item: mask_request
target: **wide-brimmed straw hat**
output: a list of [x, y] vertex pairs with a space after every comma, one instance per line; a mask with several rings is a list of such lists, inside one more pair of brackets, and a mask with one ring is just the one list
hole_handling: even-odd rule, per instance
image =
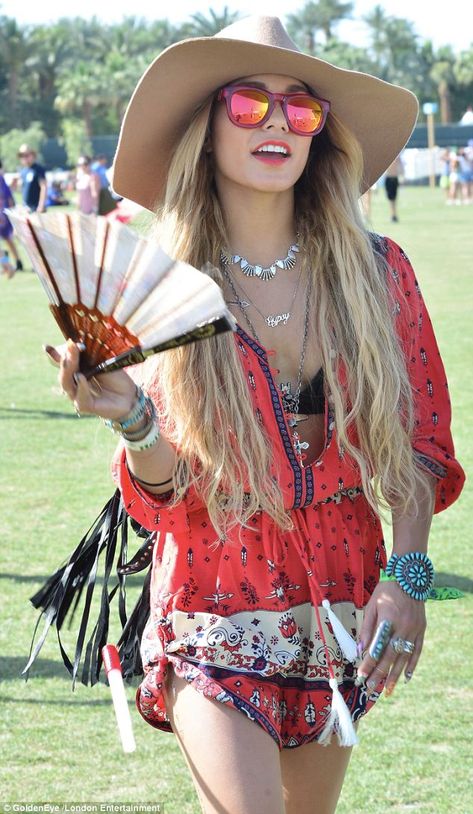
[[156, 58], [140, 79], [125, 113], [113, 166], [113, 188], [116, 193], [151, 210], [163, 195], [169, 163], [176, 145], [186, 128], [195, 109], [218, 88], [238, 78], [255, 74], [270, 73], [294, 77], [309, 85], [315, 93], [331, 102], [331, 111], [351, 130], [361, 144], [364, 160], [363, 191], [371, 187], [405, 146], [416, 123], [418, 104], [415, 95], [405, 88], [393, 85], [367, 74], [339, 68], [321, 59], [302, 53], [291, 39], [277, 17], [252, 16], [232, 24], [214, 36], [184, 40], [169, 47]]

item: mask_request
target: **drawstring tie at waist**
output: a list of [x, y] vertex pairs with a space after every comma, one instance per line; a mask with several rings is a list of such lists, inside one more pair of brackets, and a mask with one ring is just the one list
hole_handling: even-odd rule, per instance
[[[291, 531], [284, 532], [277, 528], [272, 520], [266, 513], [262, 513], [262, 525], [261, 529], [265, 556], [274, 565], [283, 565], [286, 558], [286, 547], [285, 542], [289, 537], [299, 554], [306, 570], [311, 598], [317, 620], [318, 627], [324, 648], [329, 677], [329, 684], [332, 691], [332, 707], [319, 741], [323, 745], [330, 743], [332, 732], [336, 729], [340, 745], [349, 746], [356, 745], [358, 741], [349, 710], [338, 688], [338, 682], [335, 676], [320, 616], [320, 607], [324, 608], [334, 635], [346, 660], [353, 663], [357, 657], [356, 643], [332, 610], [328, 598], [324, 597], [316, 575], [310, 560], [310, 532], [307, 521], [307, 513], [304, 509], [296, 508], [291, 510], [294, 527]], [[362, 491], [361, 486], [340, 490], [336, 493], [320, 501], [319, 503], [340, 502], [344, 496], [353, 501]]]

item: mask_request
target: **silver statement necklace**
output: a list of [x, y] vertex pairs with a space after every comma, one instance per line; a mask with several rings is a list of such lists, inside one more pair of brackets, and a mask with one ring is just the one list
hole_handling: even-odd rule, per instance
[[255, 276], [264, 281], [274, 279], [278, 268], [286, 270], [294, 267], [296, 263], [296, 254], [301, 250], [297, 242], [288, 248], [287, 256], [283, 259], [278, 259], [266, 267], [256, 264], [252, 264], [245, 258], [237, 254], [233, 255], [225, 249], [221, 249], [220, 254], [220, 261], [223, 266], [228, 266], [231, 264], [239, 264], [242, 271], [248, 277], [253, 277]]
[[[307, 416], [299, 415], [299, 401], [302, 385], [302, 376], [307, 346], [312, 281], [310, 277], [307, 286], [303, 335], [300, 360], [295, 391], [293, 393], [291, 382], [280, 383], [279, 387], [284, 411], [288, 416], [288, 425], [292, 428], [293, 446], [302, 467], [303, 465], [303, 452], [309, 448], [309, 443], [301, 441], [296, 426], [302, 421], [306, 420]], [[259, 344], [262, 345], [261, 341], [239, 298], [231, 276], [223, 269], [236, 298], [236, 303], [239, 307], [253, 335]]]
[[282, 324], [286, 325], [291, 316], [292, 309], [298, 292], [302, 276], [303, 269], [301, 268], [292, 298], [289, 310], [284, 312], [265, 316], [255, 303], [249, 297], [243, 286], [239, 282], [239, 287], [247, 299], [243, 301], [238, 295], [232, 278], [225, 266], [222, 266], [222, 270], [229, 284], [236, 299], [235, 304], [239, 306], [241, 311], [251, 306], [258, 312], [265, 322], [270, 328], [275, 328]]

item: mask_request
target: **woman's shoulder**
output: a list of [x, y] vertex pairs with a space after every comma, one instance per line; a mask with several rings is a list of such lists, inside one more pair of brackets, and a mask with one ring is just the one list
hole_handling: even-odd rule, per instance
[[381, 260], [380, 266], [385, 271], [391, 271], [391, 276], [399, 283], [398, 276], [405, 278], [411, 278], [414, 274], [411, 262], [407, 254], [403, 248], [390, 237], [374, 232], [368, 232], [368, 236], [373, 250], [377, 258]]

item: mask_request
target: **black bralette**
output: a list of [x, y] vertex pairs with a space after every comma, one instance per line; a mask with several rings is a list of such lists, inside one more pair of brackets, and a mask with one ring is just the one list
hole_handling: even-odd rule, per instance
[[325, 412], [324, 377], [323, 368], [320, 369], [308, 385], [301, 391], [299, 398], [299, 414], [319, 414]]

